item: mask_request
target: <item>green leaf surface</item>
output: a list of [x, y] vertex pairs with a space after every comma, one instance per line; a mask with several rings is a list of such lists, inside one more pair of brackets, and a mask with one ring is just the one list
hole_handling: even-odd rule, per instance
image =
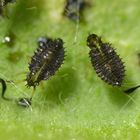
[[[6, 8], [8, 17], [0, 17], [0, 24], [0, 77], [9, 80], [13, 80], [16, 84], [8, 84], [6, 96], [13, 98], [23, 97], [31, 95], [33, 89], [28, 89], [25, 85], [26, 74], [28, 73], [28, 64], [32, 55], [37, 47], [37, 39], [41, 36], [48, 36], [54, 38], [62, 38], [65, 42], [64, 46], [66, 51], [66, 55], [65, 62], [56, 74], [56, 75], [47, 81], [43, 81], [36, 89], [31, 108], [26, 109], [18, 106], [15, 102], [7, 102], [0, 98], [0, 140], [7, 140], [77, 140], [122, 140], [126, 139], [131, 140], [140, 140], [140, 90], [135, 91], [131, 96], [124, 94], [122, 90], [140, 83], [140, 78], [139, 74], [140, 68], [137, 55], [140, 51], [140, 29], [140, 20], [139, 16], [140, 12], [140, 0], [90, 0], [91, 6], [84, 10], [85, 22], [83, 23], [77, 24], [62, 16], [65, 0], [33, 0], [27, 1], [17, 0], [17, 4], [9, 4]], [[122, 88], [111, 87], [102, 81], [96, 74], [91, 64], [88, 53], [89, 49], [86, 45], [86, 39], [89, 33], [95, 33], [102, 36], [104, 40], [111, 43], [125, 63], [126, 69], [126, 75], [123, 86]], [[11, 32], [15, 35], [13, 46], [10, 46], [2, 43], [3, 37]]]

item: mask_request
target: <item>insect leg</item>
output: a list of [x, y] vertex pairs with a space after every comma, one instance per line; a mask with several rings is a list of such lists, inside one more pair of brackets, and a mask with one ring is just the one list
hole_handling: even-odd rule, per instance
[[124, 93], [130, 94], [136, 90], [136, 89], [140, 88], [140, 85], [133, 87], [126, 90], [124, 90]]
[[26, 108], [31, 106], [31, 100], [33, 99], [29, 98], [20, 98], [16, 101], [17, 103], [17, 104], [23, 107], [27, 107]]

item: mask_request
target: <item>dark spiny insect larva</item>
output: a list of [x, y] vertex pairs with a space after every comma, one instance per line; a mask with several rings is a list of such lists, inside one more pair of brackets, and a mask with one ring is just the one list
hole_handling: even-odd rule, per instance
[[48, 38], [43, 37], [38, 40], [38, 46], [39, 46], [36, 51], [32, 58], [31, 59], [31, 63], [30, 61], [29, 68], [30, 72], [28, 74], [26, 79], [28, 88], [29, 87], [33, 87], [35, 88], [40, 82], [40, 81], [49, 79], [51, 76], [55, 74], [55, 73], [60, 67], [64, 60], [64, 54], [65, 52], [63, 47], [63, 43], [62, 39], [58, 38], [59, 39], [53, 39], [55, 40]]
[[66, 3], [63, 14], [65, 14], [63, 15], [74, 21], [80, 20], [82, 15], [82, 13], [86, 6], [88, 5], [86, 1], [84, 0], [66, 0]]
[[[53, 40], [54, 39], [42, 37], [38, 39], [38, 47], [35, 53], [31, 59], [31, 61], [29, 65], [29, 69], [30, 71], [27, 75], [26, 82], [27, 80], [27, 86], [29, 87], [33, 87], [35, 90], [35, 88], [42, 80], [46, 80], [48, 79], [55, 74], [55, 72], [59, 69], [62, 64], [64, 60], [64, 56], [65, 52], [63, 47], [63, 43], [62, 39], [58, 38]], [[12, 101], [16, 101], [17, 104], [23, 107], [30, 107], [31, 105], [33, 94], [32, 94], [31, 98], [27, 98], [25, 97], [17, 99], [13, 99], [5, 97], [6, 86], [6, 82], [10, 82], [11, 83], [13, 81], [6, 81], [0, 78], [0, 82], [2, 85], [2, 98], [6, 100]]]
[[104, 81], [109, 84], [113, 86], [121, 86], [124, 78], [125, 74], [124, 64], [119, 56], [115, 51], [114, 48], [112, 48], [111, 44], [107, 43], [103, 43], [100, 37], [99, 38], [96, 34], [92, 34], [88, 36], [87, 40], [87, 44], [91, 50], [89, 54], [91, 59], [92, 65], [94, 68], [99, 77]]

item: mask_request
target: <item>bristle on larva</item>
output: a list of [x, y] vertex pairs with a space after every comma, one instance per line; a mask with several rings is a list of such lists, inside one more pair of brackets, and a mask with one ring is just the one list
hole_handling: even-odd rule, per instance
[[101, 40], [101, 38], [94, 34], [92, 34], [88, 36], [87, 40], [87, 44], [91, 50], [89, 54], [91, 59], [92, 66], [93, 66], [96, 72], [101, 79], [107, 83], [113, 86], [121, 86], [125, 75], [125, 69], [124, 64], [119, 56], [114, 49], [115, 48], [112, 48], [111, 44], [107, 43], [103, 43]]
[[38, 40], [38, 47], [33, 56], [29, 65], [29, 69], [30, 71], [27, 76], [26, 80], [27, 82], [27, 86], [30, 87], [32, 86], [35, 87], [40, 83], [40, 81], [49, 79], [51, 76], [55, 74], [55, 73], [60, 67], [64, 60], [64, 54], [65, 52], [63, 47], [63, 43], [62, 39], [58, 38], [58, 39], [45, 38], [43, 37]]

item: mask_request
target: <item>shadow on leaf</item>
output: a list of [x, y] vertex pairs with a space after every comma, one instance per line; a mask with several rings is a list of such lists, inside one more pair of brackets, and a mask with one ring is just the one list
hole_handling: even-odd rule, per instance
[[43, 91], [43, 96], [45, 96], [45, 100], [47, 100], [44, 102], [51, 102], [56, 104], [63, 103], [65, 100], [66, 99], [70, 96], [72, 96], [73, 92], [74, 94], [77, 87], [77, 84], [78, 82], [76, 74], [74, 70], [68, 67], [69, 68], [63, 68], [65, 69], [61, 70], [57, 76], [52, 78], [53, 79], [48, 80], [47, 85]]

